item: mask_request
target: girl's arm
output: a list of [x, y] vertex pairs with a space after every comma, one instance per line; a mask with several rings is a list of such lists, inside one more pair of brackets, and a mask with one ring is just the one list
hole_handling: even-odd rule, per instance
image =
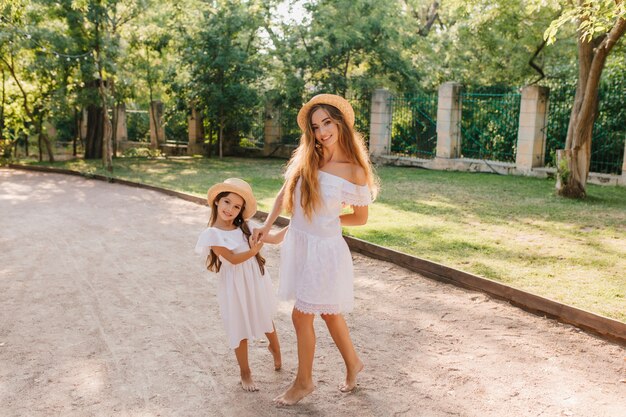
[[284, 183], [276, 197], [274, 204], [264, 223], [261, 227], [254, 229], [252, 237], [253, 242], [259, 242], [264, 240], [264, 239], [269, 233], [273, 224], [278, 217], [282, 211], [283, 205], [283, 198], [286, 184]]
[[262, 247], [264, 243], [260, 242], [251, 247], [250, 249], [244, 252], [238, 253], [234, 253], [230, 250], [224, 247], [218, 246], [212, 246], [211, 249], [219, 256], [225, 259], [230, 263], [234, 265], [241, 263], [251, 258], [257, 254]]
[[368, 211], [368, 206], [351, 206], [354, 212], [340, 215], [340, 220], [341, 226], [356, 226], [363, 225], [367, 223], [369, 210]]
[[286, 233], [288, 229], [288, 226], [285, 227], [279, 231], [274, 233], [270, 232], [267, 233], [263, 239], [263, 242], [266, 243], [274, 244], [278, 244], [282, 242]]

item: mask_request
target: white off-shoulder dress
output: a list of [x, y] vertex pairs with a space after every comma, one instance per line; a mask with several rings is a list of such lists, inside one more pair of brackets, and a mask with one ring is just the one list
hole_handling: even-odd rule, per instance
[[307, 219], [301, 206], [300, 181], [296, 186], [294, 197], [294, 209], [289, 228], [281, 247], [278, 297], [282, 300], [295, 300], [295, 308], [301, 312], [315, 314], [337, 314], [351, 312], [354, 304], [353, 285], [353, 266], [351, 254], [343, 237], [339, 216], [344, 205], [365, 206], [371, 203], [371, 193], [368, 186], [358, 186], [340, 177], [320, 170], [318, 176], [322, 201], [320, 207], [315, 210], [311, 220]]
[[[222, 320], [228, 339], [230, 348], [237, 348], [243, 339], [258, 339], [264, 337], [264, 333], [270, 333], [274, 331], [272, 319], [276, 311], [276, 298], [268, 269], [262, 276], [257, 259], [253, 257], [235, 266], [220, 256], [222, 264], [220, 270], [217, 274], [219, 281], [217, 295]], [[211, 245], [224, 247], [236, 253], [247, 251], [249, 246], [244, 234], [239, 228], [227, 231], [212, 227], [208, 227], [199, 236], [195, 250], [205, 258], [209, 253]]]

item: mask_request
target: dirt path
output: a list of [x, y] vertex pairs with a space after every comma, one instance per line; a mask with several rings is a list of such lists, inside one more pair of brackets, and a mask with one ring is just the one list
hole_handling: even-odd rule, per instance
[[[216, 286], [193, 251], [196, 237], [207, 222], [208, 208], [150, 191], [63, 175], [0, 170], [0, 416], [267, 416], [298, 415], [321, 416], [622, 416], [626, 415], [626, 349], [569, 327], [522, 311], [478, 293], [435, 282], [393, 265], [355, 255], [356, 310], [347, 317], [356, 346], [366, 365], [357, 392], [345, 396], [336, 389], [342, 377], [342, 361], [319, 317], [316, 321], [318, 340], [314, 377], [318, 390], [295, 408], [276, 408], [270, 400], [291, 382], [296, 364], [295, 339], [290, 320], [290, 305], [282, 305], [275, 321], [283, 348], [284, 371], [274, 372], [266, 342], [254, 342], [251, 347], [251, 365], [261, 392], [245, 394], [238, 386], [238, 370], [233, 353], [227, 349], [215, 298]], [[278, 249], [266, 247], [265, 251], [275, 285], [277, 280]]]

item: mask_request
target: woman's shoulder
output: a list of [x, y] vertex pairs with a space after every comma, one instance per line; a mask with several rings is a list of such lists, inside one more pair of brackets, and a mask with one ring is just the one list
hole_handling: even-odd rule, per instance
[[357, 186], [362, 186], [367, 184], [367, 176], [365, 170], [360, 165], [349, 162], [331, 162], [333, 163], [328, 163], [323, 167], [322, 171], [343, 179]]
[[367, 183], [367, 175], [365, 169], [359, 165], [355, 164], [352, 164], [353, 168], [353, 179], [351, 182], [357, 185], [362, 186], [366, 185]]

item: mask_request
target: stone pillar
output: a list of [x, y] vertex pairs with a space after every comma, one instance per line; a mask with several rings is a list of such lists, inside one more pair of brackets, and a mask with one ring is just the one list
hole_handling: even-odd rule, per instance
[[267, 102], [265, 106], [264, 131], [264, 139], [263, 156], [267, 156], [273, 153], [280, 142], [281, 137], [280, 112], [276, 110], [270, 102]]
[[521, 172], [528, 173], [535, 167], [540, 167], [544, 165], [545, 155], [546, 131], [549, 90], [547, 87], [533, 85], [523, 87], [522, 92], [519, 123], [516, 157], [516, 169]]
[[126, 109], [124, 103], [120, 103], [115, 106], [116, 116], [116, 143], [124, 142], [128, 141], [128, 134], [126, 118]]
[[150, 116], [150, 139], [151, 143], [150, 145], [152, 149], [158, 149], [159, 145], [165, 143], [165, 130], [162, 121], [163, 110], [163, 106], [162, 102], [158, 101], [154, 101], [150, 103], [149, 118]]
[[462, 85], [455, 82], [446, 82], [440, 86], [438, 97], [437, 124], [437, 135], [436, 158], [459, 158], [461, 154], [461, 132], [460, 128], [461, 116], [461, 109], [460, 96]]
[[190, 155], [203, 154], [204, 134], [203, 119], [201, 114], [197, 110], [195, 106], [191, 106], [191, 113], [188, 119], [188, 141], [187, 154]]
[[391, 144], [392, 111], [391, 104], [391, 93], [385, 89], [376, 89], [372, 95], [370, 119], [370, 126], [369, 149], [370, 155], [375, 156], [386, 155], [390, 154]]
[[80, 123], [80, 137], [84, 144], [87, 136], [88, 120], [88, 112], [86, 108], [85, 107], [82, 111]]

